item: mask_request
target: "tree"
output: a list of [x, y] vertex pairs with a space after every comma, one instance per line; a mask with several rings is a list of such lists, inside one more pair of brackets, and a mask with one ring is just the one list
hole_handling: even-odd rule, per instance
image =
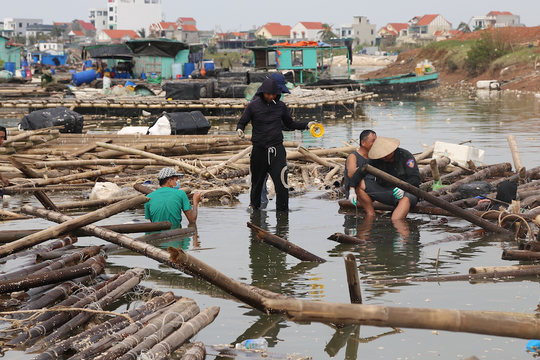
[[322, 26], [322, 30], [319, 31], [318, 34], [320, 37], [321, 41], [326, 42], [330, 42], [332, 38], [336, 38], [337, 36], [333, 33], [332, 28], [333, 25], [330, 25], [326, 23], [323, 23]]
[[257, 35], [256, 38], [256, 46], [266, 46], [268, 45], [267, 38], [262, 35]]
[[465, 60], [466, 67], [470, 74], [479, 74], [484, 72], [490, 67], [492, 62], [510, 52], [510, 45], [503, 33], [497, 30], [487, 30], [481, 33], [481, 38], [477, 40], [471, 47], [471, 48], [467, 53], [467, 57]]
[[63, 36], [63, 30], [60, 26], [56, 25], [53, 25], [52, 29], [50, 34], [51, 38], [55, 39], [55, 41], [58, 41], [58, 38], [62, 36]]
[[471, 30], [468, 24], [464, 22], [462, 22], [458, 25], [457, 29], [464, 33], [470, 33], [471, 31]]
[[146, 30], [144, 27], [138, 30], [137, 31], [138, 35], [142, 38], [146, 38]]

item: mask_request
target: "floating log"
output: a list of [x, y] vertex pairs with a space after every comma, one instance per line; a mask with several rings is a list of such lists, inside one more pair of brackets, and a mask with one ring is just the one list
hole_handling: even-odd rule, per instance
[[60, 212], [60, 211], [57, 207], [52, 201], [46, 194], [43, 190], [38, 189], [33, 192], [34, 196], [38, 199], [45, 208], [49, 210]]
[[247, 226], [255, 232], [258, 239], [262, 242], [269, 244], [286, 253], [293, 256], [298, 259], [305, 261], [326, 262], [326, 260], [315, 255], [305, 250], [290, 242], [268, 232], [261, 228], [256, 226], [249, 222], [248, 221]]
[[474, 215], [464, 210], [434, 196], [430, 193], [423, 192], [417, 188], [386, 173], [370, 165], [365, 165], [363, 168], [364, 171], [384, 180], [388, 183], [398, 187], [403, 190], [417, 196], [418, 198], [422, 198], [435, 205], [450, 212], [456, 216], [466, 220], [486, 230], [502, 234], [509, 235], [513, 233], [488, 221]]
[[212, 323], [219, 313], [220, 308], [216, 306], [211, 306], [190, 320], [178, 330], [170, 335], [145, 353], [146, 355], [155, 360], [163, 360], [168, 359], [168, 355], [178, 348], [187, 340], [207, 326]]
[[143, 195], [138, 196], [115, 204], [113, 204], [64, 223], [41, 231], [10, 243], [0, 246], [0, 258], [40, 243], [58, 235], [111, 216], [125, 210], [149, 201], [149, 198]]
[[19, 134], [14, 136], [10, 136], [9, 139], [8, 139], [3, 142], [3, 146], [5, 146], [18, 141], [23, 140], [35, 135], [48, 134], [59, 134], [59, 129], [65, 127], [62, 125], [58, 126], [39, 129], [37, 130], [25, 131]]
[[161, 161], [150, 159], [96, 159], [92, 160], [73, 160], [51, 161], [43, 161], [32, 163], [33, 167], [38, 168], [47, 168], [70, 167], [102, 166], [120, 166], [141, 165], [145, 166], [156, 165], [162, 165], [167, 163]]
[[503, 272], [520, 270], [535, 269], [540, 268], [540, 265], [514, 265], [512, 266], [505, 266], [483, 267], [471, 267], [469, 270], [469, 274], [491, 273], [498, 272]]
[[15, 157], [11, 156], [7, 158], [11, 164], [23, 173], [26, 177], [31, 178], [42, 178], [43, 176], [37, 173], [26, 165], [19, 161], [15, 158]]
[[433, 173], [433, 177], [438, 176], [440, 181], [439, 169], [443, 169], [449, 164], [450, 164], [451, 159], [447, 157], [443, 157], [439, 159], [432, 159], [430, 163], [430, 166], [426, 166], [419, 170], [420, 174], [420, 178], [422, 179], [429, 176]]
[[[94, 186], [96, 184], [93, 182], [88, 182], [86, 183], [75, 184], [65, 185], [53, 185], [40, 187], [40, 189], [45, 190], [48, 192], [58, 192], [79, 190], [83, 189], [87, 189]], [[31, 185], [23, 185], [19, 187], [8, 187], [4, 188], [4, 193], [9, 195], [25, 193], [26, 192], [32, 192], [36, 190], [36, 187]]]
[[459, 234], [455, 234], [445, 237], [444, 239], [431, 242], [421, 245], [423, 247], [431, 246], [443, 243], [455, 241], [463, 241], [468, 240], [479, 237], [483, 237], [486, 233], [486, 230], [482, 229], [476, 229], [478, 230], [473, 230], [465, 232]]
[[369, 242], [368, 241], [351, 236], [341, 233], [335, 233], [328, 237], [329, 240], [332, 240], [340, 243], [347, 244], [366, 244]]
[[431, 157], [434, 151], [435, 145], [435, 143], [434, 143], [423, 152], [417, 155], [414, 155], [417, 162], [428, 158]]
[[315, 154], [306, 149], [305, 147], [301, 146], [298, 150], [301, 154], [313, 161], [327, 167], [331, 168], [335, 166], [335, 165], [321, 158]]
[[531, 251], [525, 250], [517, 250], [505, 249], [503, 251], [501, 259], [506, 260], [536, 260], [540, 259], [540, 252]]
[[360, 283], [357, 266], [356, 259], [353, 254], [350, 253], [344, 258], [347, 277], [347, 281], [349, 290], [350, 299], [352, 304], [362, 304], [362, 298], [361, 294]]
[[64, 237], [63, 239], [55, 241], [46, 245], [40, 245], [28, 250], [21, 254], [16, 253], [2, 258], [0, 258], [0, 263], [4, 263], [10, 260], [27, 256], [32, 256], [36, 254], [36, 253], [48, 251], [71, 245], [77, 241], [77, 237]]
[[535, 242], [531, 242], [523, 243], [520, 244], [518, 250], [523, 250], [535, 252], [540, 252], [540, 242], [536, 241]]
[[472, 333], [496, 336], [511, 337], [526, 339], [535, 339], [540, 337], [540, 320], [524, 317], [504, 316], [499, 313], [438, 309], [393, 307], [378, 305], [365, 305], [329, 303], [295, 300], [277, 300], [265, 299], [264, 303], [267, 309], [278, 310], [284, 310], [289, 320], [302, 323], [313, 322], [366, 325], [382, 327], [391, 327], [425, 329]]

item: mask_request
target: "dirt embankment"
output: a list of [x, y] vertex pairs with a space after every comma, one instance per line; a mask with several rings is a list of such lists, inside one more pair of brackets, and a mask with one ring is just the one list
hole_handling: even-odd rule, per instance
[[540, 92], [540, 26], [538, 27], [520, 27], [502, 28], [498, 30], [498, 35], [511, 47], [511, 52], [498, 60], [494, 60], [485, 72], [472, 74], [467, 70], [465, 65], [466, 51], [475, 41], [481, 38], [482, 31], [463, 34], [432, 46], [428, 45], [422, 48], [412, 50], [401, 53], [395, 62], [382, 69], [362, 75], [363, 79], [396, 75], [415, 71], [416, 64], [426, 59], [431, 61], [440, 75], [441, 84], [460, 86], [469, 84], [473, 87], [478, 80], [499, 80], [502, 85], [502, 89]]

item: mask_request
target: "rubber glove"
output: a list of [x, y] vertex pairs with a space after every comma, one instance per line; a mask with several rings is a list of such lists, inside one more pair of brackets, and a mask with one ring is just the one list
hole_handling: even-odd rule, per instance
[[355, 207], [357, 203], [357, 194], [355, 193], [350, 193], [349, 197], [349, 201], [351, 201], [352, 202]]
[[311, 129], [312, 126], [317, 124], [317, 122], [315, 121], [310, 121], [309, 123], [308, 121], [307, 130]]
[[393, 189], [393, 195], [396, 199], [400, 200], [404, 195], [404, 191], [401, 189], [397, 187]]
[[245, 134], [243, 130], [241, 129], [237, 129], [236, 134], [237, 134], [237, 138], [241, 140], [244, 140], [245, 138]]

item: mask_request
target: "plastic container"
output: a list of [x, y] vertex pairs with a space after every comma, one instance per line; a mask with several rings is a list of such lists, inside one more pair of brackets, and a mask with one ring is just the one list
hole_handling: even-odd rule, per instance
[[268, 346], [268, 343], [266, 339], [262, 338], [257, 338], [259, 339], [253, 339], [245, 340], [240, 343], [237, 343], [235, 346], [236, 349], [259, 350], [266, 350]]
[[132, 91], [136, 90], [135, 89], [136, 84], [130, 81], [126, 81], [125, 86], [128, 89]]
[[87, 68], [91, 68], [92, 66], [92, 60], [85, 60], [84, 62]]
[[26, 78], [32, 78], [32, 73], [30, 69], [28, 67], [26, 70]]
[[214, 70], [215, 66], [213, 60], [205, 60], [204, 63], [204, 67], [206, 71], [210, 70]]
[[111, 80], [110, 77], [106, 76], [103, 79], [103, 89], [109, 89], [111, 84]]
[[4, 65], [5, 70], [11, 72], [14, 77], [15, 74], [16, 66], [15, 62], [5, 62]]
[[195, 64], [193, 63], [185, 63], [184, 66], [184, 76], [186, 77], [190, 76], [195, 69]]
[[72, 75], [72, 79], [73, 83], [77, 86], [79, 86], [86, 83], [90, 83], [96, 79], [96, 74], [95, 70], [91, 69], [92, 70], [87, 70], [82, 72], [76, 73]]
[[55, 74], [55, 70], [56, 69], [52, 68], [50, 69], [52, 74], [54, 75]]
[[459, 165], [463, 166], [468, 167], [467, 160], [472, 160], [477, 167], [483, 165], [484, 154], [484, 150], [474, 148], [474, 147], [443, 142], [437, 141], [435, 144], [433, 155], [433, 158], [440, 158], [443, 156], [449, 157], [452, 161], [456, 161]]
[[156, 79], [157, 75], [154, 71], [152, 74], [151, 72], [151, 77], [152, 79]]
[[145, 80], [146, 79], [146, 75], [143, 71], [140, 76], [141, 76], [141, 79]]
[[174, 63], [171, 65], [172, 73], [172, 77], [173, 79], [177, 79], [179, 78], [178, 76], [179, 74], [181, 78], [183, 74], [182, 72], [183, 64], [181, 63]]

